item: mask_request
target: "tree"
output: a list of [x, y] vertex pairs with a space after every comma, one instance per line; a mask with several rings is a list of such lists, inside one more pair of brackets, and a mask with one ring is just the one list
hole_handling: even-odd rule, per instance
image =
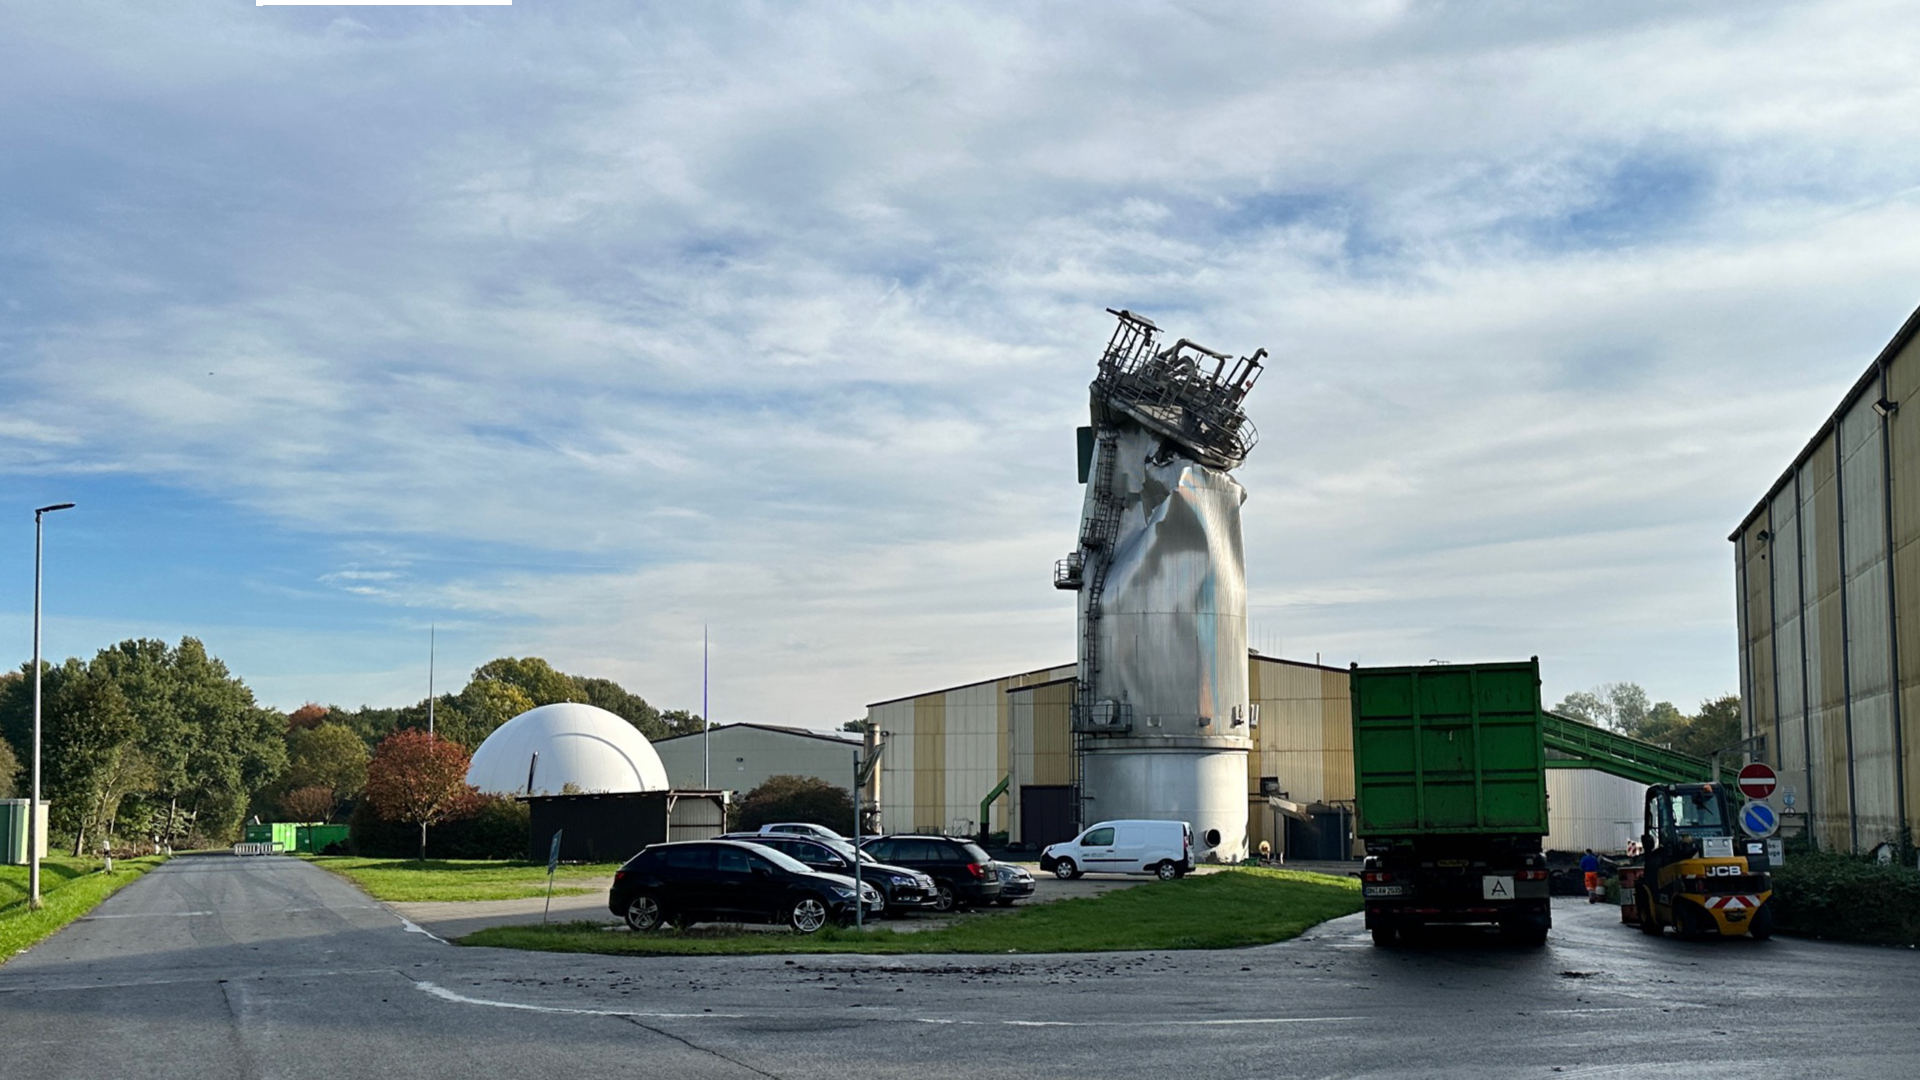
[[13, 798], [20, 797], [16, 784], [21, 771], [20, 763], [10, 743], [0, 738], [0, 798]]
[[343, 725], [323, 722], [313, 727], [296, 729], [287, 737], [289, 764], [285, 779], [289, 795], [301, 789], [322, 789], [330, 795], [327, 805], [317, 814], [309, 813], [302, 820], [331, 820], [342, 802], [357, 795], [365, 784], [369, 754], [360, 737]]
[[474, 670], [471, 682], [501, 682], [519, 687], [536, 706], [577, 700], [582, 696], [572, 677], [557, 671], [544, 659], [536, 657], [518, 658], [504, 657], [487, 662]]
[[661, 714], [661, 719], [666, 731], [665, 737], [699, 733], [706, 729], [706, 723], [701, 717], [686, 710], [671, 710]]
[[314, 727], [328, 720], [330, 712], [329, 707], [310, 702], [288, 714], [288, 726], [290, 731]]
[[403, 730], [384, 739], [368, 764], [365, 794], [383, 818], [419, 826], [419, 860], [425, 861], [428, 827], [466, 814], [476, 803], [477, 792], [464, 780], [471, 761], [468, 752], [457, 743], [413, 730]]
[[535, 707], [535, 701], [518, 685], [507, 681], [475, 679], [458, 695], [448, 700], [445, 707], [436, 709], [436, 730], [470, 749], [476, 749], [494, 731], [517, 715]]
[[300, 822], [328, 821], [338, 806], [333, 789], [323, 786], [307, 786], [293, 789], [281, 798], [279, 804], [283, 814], [289, 819]]
[[613, 713], [625, 719], [650, 741], [666, 737], [667, 730], [658, 711], [641, 697], [628, 691], [613, 680], [594, 677], [574, 677], [580, 700]]
[[1651, 709], [1646, 691], [1636, 684], [1628, 682], [1602, 684], [1591, 691], [1580, 691], [1568, 695], [1550, 711], [1600, 727], [1604, 727], [1630, 734], [1646, 722]]
[[870, 722], [864, 718], [845, 721], [840, 730], [851, 733], [864, 734], [869, 730]]
[[851, 827], [854, 809], [849, 791], [819, 778], [776, 774], [744, 796], [739, 808], [737, 827], [745, 831], [757, 830], [761, 825], [779, 822], [799, 822], [823, 825], [838, 831]]

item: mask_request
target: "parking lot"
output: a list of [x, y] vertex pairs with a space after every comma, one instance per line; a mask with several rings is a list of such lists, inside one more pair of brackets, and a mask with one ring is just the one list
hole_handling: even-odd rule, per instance
[[[522, 899], [498, 901], [393, 903], [389, 906], [416, 924], [438, 936], [451, 939], [491, 926], [539, 923], [545, 919], [556, 922], [584, 920], [612, 924], [621, 921], [608, 910], [607, 895], [612, 883], [611, 877], [586, 881], [587, 893], [554, 897], [548, 914], [544, 899]], [[970, 914], [999, 915], [1033, 904], [1093, 896], [1155, 882], [1149, 876], [1089, 875], [1076, 880], [1062, 880], [1040, 872], [1036, 863], [1018, 863], [1035, 875], [1035, 895], [1009, 907], [991, 906], [962, 913], [943, 915], [928, 911], [879, 920], [875, 924], [901, 933], [948, 926], [955, 918]], [[742, 925], [740, 929], [757, 932], [787, 932], [781, 926]], [[1345, 874], [1343, 864], [1294, 868]], [[1203, 866], [1194, 871], [1202, 875], [1221, 868]]]

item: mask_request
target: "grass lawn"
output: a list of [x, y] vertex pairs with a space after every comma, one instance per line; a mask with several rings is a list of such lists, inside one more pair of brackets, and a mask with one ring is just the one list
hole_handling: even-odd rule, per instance
[[[377, 899], [400, 902], [501, 900], [544, 897], [548, 886], [545, 862], [482, 860], [404, 860], [333, 856], [302, 856], [318, 866], [351, 879]], [[578, 895], [594, 890], [583, 882], [598, 878], [609, 878], [619, 868], [617, 863], [561, 865], [555, 873], [553, 895]]]
[[1166, 882], [1152, 881], [1095, 897], [1066, 900], [964, 918], [949, 928], [912, 932], [827, 928], [813, 935], [699, 928], [643, 934], [586, 923], [488, 928], [459, 939], [458, 944], [552, 951], [660, 955], [790, 953], [958, 953], [1067, 952], [1232, 948], [1287, 940], [1325, 920], [1359, 911], [1362, 903], [1356, 879], [1291, 871], [1247, 868]]
[[29, 870], [27, 866], [0, 866], [0, 961], [42, 940], [93, 909], [108, 896], [163, 861], [159, 856], [116, 860], [113, 874], [102, 873], [98, 859], [52, 856], [41, 861], [41, 888], [43, 907], [38, 912], [28, 910]]

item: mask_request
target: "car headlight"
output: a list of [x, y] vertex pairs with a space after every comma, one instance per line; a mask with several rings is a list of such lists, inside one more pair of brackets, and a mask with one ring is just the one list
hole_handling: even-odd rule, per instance
[[832, 892], [843, 899], [850, 899], [855, 895], [854, 891], [851, 887], [838, 885], [833, 885], [831, 888]]
[[900, 875], [892, 875], [889, 879], [890, 884], [901, 887], [913, 885], [915, 883], [913, 878]]

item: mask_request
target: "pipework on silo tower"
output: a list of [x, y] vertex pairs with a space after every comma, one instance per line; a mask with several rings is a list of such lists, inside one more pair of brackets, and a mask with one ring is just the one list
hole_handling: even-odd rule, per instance
[[1258, 438], [1241, 405], [1260, 374], [1266, 350], [1239, 359], [1184, 339], [1160, 349], [1158, 326], [1131, 311], [1108, 309], [1118, 320], [1091, 387], [1091, 426], [1083, 432], [1085, 494], [1078, 549], [1056, 565], [1055, 587], [1078, 590], [1078, 684], [1072, 715], [1075, 802], [1081, 822], [1133, 818], [1189, 821], [1200, 860], [1237, 861], [1245, 857], [1247, 840], [1246, 756], [1252, 744], [1247, 658], [1245, 577], [1240, 512], [1246, 492], [1232, 476]]

